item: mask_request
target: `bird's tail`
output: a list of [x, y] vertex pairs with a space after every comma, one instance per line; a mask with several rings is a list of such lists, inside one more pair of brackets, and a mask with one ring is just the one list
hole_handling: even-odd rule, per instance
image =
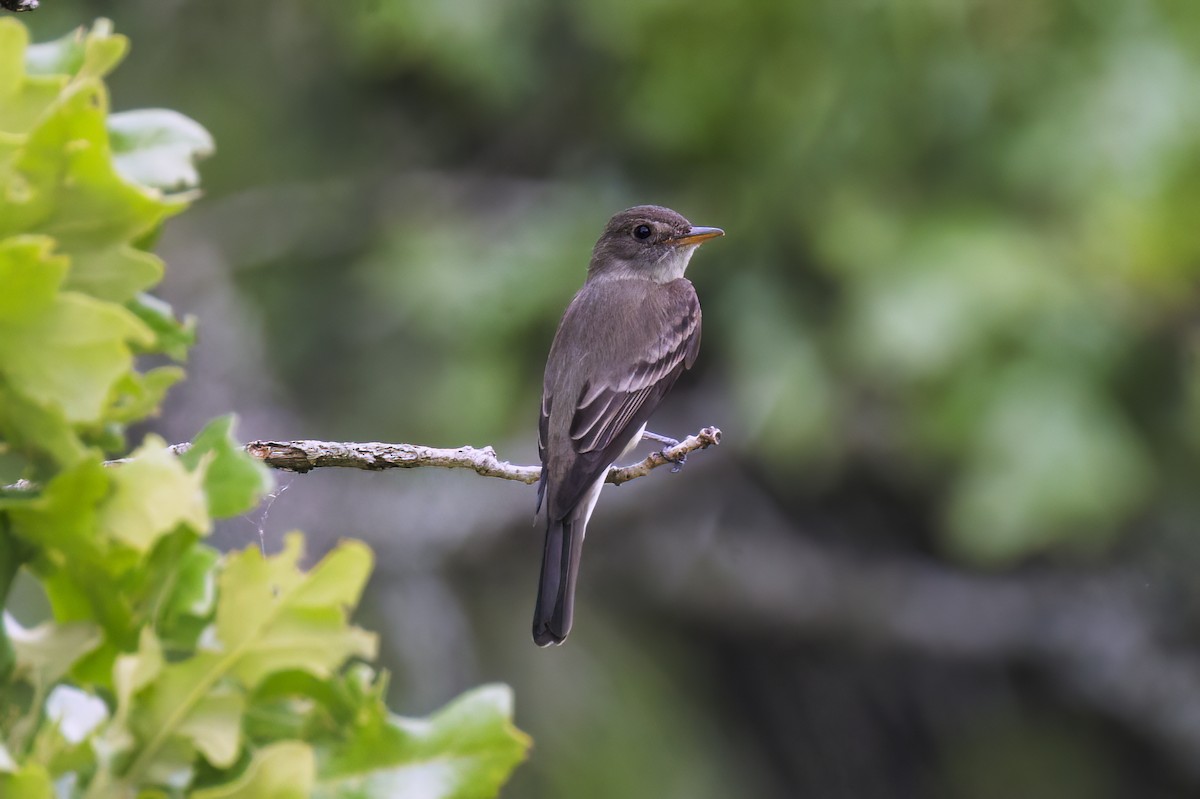
[[532, 630], [535, 643], [539, 646], [561, 644], [566, 638], [572, 625], [574, 596], [586, 523], [586, 518], [568, 518], [556, 521], [550, 519], [547, 529]]

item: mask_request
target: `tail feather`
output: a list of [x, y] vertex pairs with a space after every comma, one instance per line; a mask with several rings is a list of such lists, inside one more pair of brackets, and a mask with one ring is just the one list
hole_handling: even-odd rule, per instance
[[566, 519], [549, 522], [546, 534], [539, 586], [532, 627], [534, 641], [539, 646], [560, 644], [566, 639], [572, 624], [574, 596], [586, 523], [586, 519]]

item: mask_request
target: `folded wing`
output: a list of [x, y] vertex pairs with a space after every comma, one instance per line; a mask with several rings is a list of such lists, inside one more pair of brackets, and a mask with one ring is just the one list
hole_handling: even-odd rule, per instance
[[[653, 315], [658, 325], [632, 325], [597, 336], [597, 347], [589, 354], [588, 375], [562, 410], [571, 414], [567, 428], [571, 452], [564, 469], [552, 477], [550, 513], [554, 514], [569, 509], [620, 455], [685, 369], [693, 365], [700, 343], [701, 309], [690, 282], [681, 280], [655, 288], [645, 301], [645, 313]], [[565, 398], [554, 396], [550, 382], [543, 397], [539, 433], [539, 453], [546, 464], [547, 443], [551, 428], [551, 414]], [[598, 317], [592, 323], [596, 328], [603, 324]]]

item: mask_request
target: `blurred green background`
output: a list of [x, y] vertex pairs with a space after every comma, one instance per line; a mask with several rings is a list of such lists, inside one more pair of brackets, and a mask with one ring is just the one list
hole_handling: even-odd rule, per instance
[[163, 235], [167, 300], [200, 318], [201, 343], [157, 430], [187, 440], [208, 417], [236, 410], [242, 436], [490, 445], [513, 462], [533, 463], [541, 368], [558, 316], [583, 277], [591, 246], [611, 212], [643, 201], [668, 205], [728, 236], [701, 249], [689, 270], [706, 310], [702, 356], [655, 418], [654, 429], [677, 437], [715, 423], [727, 442], [684, 468], [606, 491], [592, 525], [573, 635], [563, 649], [536, 650], [528, 633], [542, 534], [530, 526], [534, 489], [454, 472], [329, 473], [284, 479], [273, 501], [219, 533], [224, 546], [276, 545], [293, 525], [318, 542], [361, 536], [380, 553], [364, 620], [381, 631], [398, 711], [422, 714], [484, 679], [515, 685], [518, 722], [537, 742], [507, 797], [1158, 797], [1200, 793], [1200, 592], [1196, 587], [1200, 394], [1200, 5], [1193, 0], [646, 1], [188, 0], [46, 0], [23, 19], [42, 40], [103, 14], [133, 40], [132, 54], [111, 81], [115, 110], [163, 105], [193, 116], [216, 136], [218, 155], [203, 166], [205, 197]]

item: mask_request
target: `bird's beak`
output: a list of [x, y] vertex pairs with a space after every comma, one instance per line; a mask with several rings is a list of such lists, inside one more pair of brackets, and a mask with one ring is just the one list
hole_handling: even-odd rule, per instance
[[674, 246], [697, 245], [709, 239], [725, 235], [721, 228], [712, 227], [692, 226], [687, 232], [682, 235], [665, 240], [667, 243]]

